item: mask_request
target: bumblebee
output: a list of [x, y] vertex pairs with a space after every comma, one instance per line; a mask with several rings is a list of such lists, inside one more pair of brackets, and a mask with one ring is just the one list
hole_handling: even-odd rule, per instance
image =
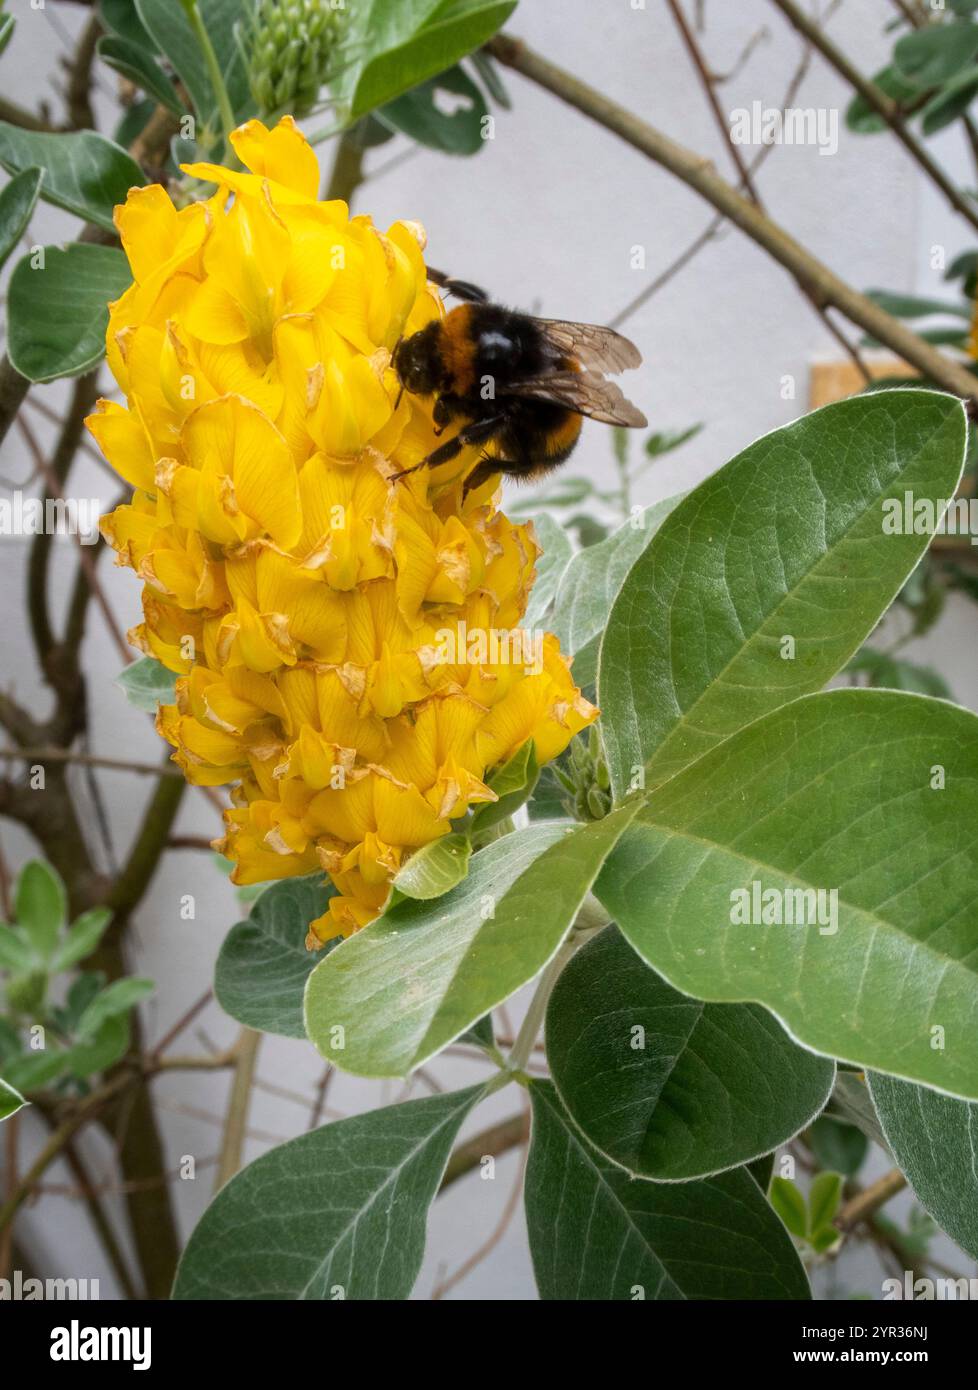
[[584, 416], [616, 426], [644, 427], [648, 420], [605, 375], [638, 367], [643, 359], [634, 344], [610, 328], [561, 320], [541, 319], [491, 303], [478, 287], [429, 269], [429, 278], [465, 302], [397, 344], [391, 361], [403, 392], [434, 397], [433, 422], [438, 434], [455, 421], [461, 423], [456, 433], [413, 467], [395, 476], [447, 463], [468, 446], [484, 444], [486, 451], [464, 483], [463, 496], [498, 472], [524, 480], [539, 478], [566, 461], [578, 441]]

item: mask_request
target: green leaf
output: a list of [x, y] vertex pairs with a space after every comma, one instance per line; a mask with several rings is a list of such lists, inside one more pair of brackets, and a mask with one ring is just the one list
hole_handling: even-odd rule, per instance
[[[809, 1231], [810, 1235], [814, 1235], [832, 1223], [841, 1202], [843, 1178], [839, 1172], [821, 1172], [815, 1176], [810, 1187], [808, 1199]], [[837, 1231], [834, 1238], [838, 1238]]]
[[[856, 133], [865, 134], [882, 132], [888, 128], [886, 120], [860, 95], [856, 95], [847, 107], [845, 117], [847, 128]], [[909, 101], [920, 95], [917, 85], [906, 78], [894, 64], [873, 75], [873, 83], [898, 104]]]
[[635, 1181], [588, 1145], [562, 1107], [551, 1083], [534, 1081], [530, 1087], [534, 1121], [525, 1184], [527, 1227], [538, 1289], [543, 1300], [809, 1299], [808, 1283], [794, 1247], [753, 1179], [744, 1171], [732, 1171], [699, 1182], [665, 1183]]
[[495, 1040], [491, 1014], [487, 1014], [459, 1037], [458, 1042], [467, 1043], [488, 1050], [495, 1046]]
[[809, 1238], [809, 1243], [814, 1251], [819, 1254], [824, 1254], [841, 1240], [841, 1233], [834, 1226], [830, 1225], [817, 1230]]
[[921, 114], [921, 128], [924, 134], [929, 136], [944, 128], [965, 113], [978, 93], [978, 69], [971, 67], [955, 75], [927, 104]]
[[104, 28], [151, 54], [155, 53], [156, 49], [153, 41], [140, 20], [132, 0], [99, 0], [99, 8]]
[[115, 683], [123, 690], [128, 700], [135, 708], [155, 714], [159, 704], [172, 704], [175, 700], [175, 674], [162, 665], [156, 658], [145, 656], [134, 661], [122, 670], [115, 679]]
[[66, 1053], [67, 1065], [72, 1075], [79, 1079], [85, 1079], [97, 1073], [106, 1071], [124, 1056], [129, 1048], [131, 1033], [129, 1016], [124, 1013], [113, 1013], [103, 1019], [93, 1031], [82, 1040], [74, 1044]]
[[826, 1118], [836, 1116], [855, 1127], [869, 1140], [888, 1152], [888, 1148], [871, 1099], [865, 1081], [851, 1072], [839, 1069], [835, 1087], [826, 1112]]
[[26, 168], [14, 177], [0, 193], [0, 268], [4, 265], [17, 244], [29, 222], [39, 194], [44, 174], [40, 168]]
[[546, 1021], [547, 1058], [564, 1106], [592, 1144], [631, 1174], [660, 1181], [686, 1181], [741, 1165], [767, 1153], [800, 1132], [825, 1105], [834, 1081], [835, 1064], [796, 1047], [766, 1010], [754, 1006], [706, 1004], [679, 994], [644, 964], [615, 928], [609, 928], [580, 950], [563, 971], [552, 994]]
[[[381, 107], [376, 114], [380, 121], [424, 146], [454, 155], [472, 155], [483, 147], [483, 121], [488, 111], [480, 90], [457, 64]], [[443, 110], [439, 104], [445, 92], [456, 98], [450, 112]]]
[[130, 80], [139, 88], [178, 116], [184, 114], [185, 106], [175, 88], [152, 55], [138, 45], [120, 37], [108, 35], [101, 38], [97, 45], [98, 56], [109, 66]]
[[4, 1121], [17, 1112], [27, 1103], [22, 1095], [2, 1078], [0, 1078], [0, 1122]]
[[495, 63], [486, 50], [474, 50], [470, 56], [470, 60], [491, 99], [503, 109], [510, 110], [512, 105], [507, 88], [503, 82]]
[[869, 1148], [867, 1137], [855, 1125], [847, 1123], [831, 1115], [823, 1115], [816, 1120], [809, 1130], [808, 1138], [818, 1163], [823, 1167], [838, 1171], [849, 1177], [855, 1176], [866, 1159]]
[[745, 1169], [757, 1183], [763, 1193], [767, 1193], [772, 1178], [775, 1159], [775, 1153], [772, 1152], [757, 1159], [746, 1165]]
[[960, 400], [928, 391], [906, 390], [859, 396], [824, 408], [755, 442], [696, 489], [670, 514], [631, 570], [616, 599], [601, 647], [598, 693], [609, 772], [617, 799], [624, 795], [643, 766], [646, 788], [657, 786], [744, 726], [796, 697], [816, 690], [841, 669], [879, 620], [930, 542], [927, 534], [885, 534], [883, 524], [887, 498], [903, 504], [905, 492], [945, 505], [954, 494], [963, 466], [967, 427]]
[[349, 939], [315, 968], [306, 987], [306, 1032], [323, 1055], [345, 1071], [368, 1076], [403, 1076], [432, 1056], [535, 976], [557, 951], [608, 852], [633, 813], [629, 810], [572, 831], [560, 825], [537, 825], [494, 842], [472, 858], [467, 879], [433, 903], [401, 902]]
[[7, 1059], [4, 1064], [4, 1074], [7, 1082], [23, 1093], [41, 1089], [51, 1084], [66, 1072], [69, 1062], [69, 1054], [66, 1050], [52, 1049], [25, 1052], [16, 1057]]
[[943, 699], [952, 699], [952, 693], [944, 678], [932, 668], [919, 665], [870, 648], [864, 648], [850, 660], [845, 669], [846, 674], [866, 674], [869, 678], [869, 684], [875, 688], [886, 688], [924, 694]]
[[0, 923], [0, 968], [19, 974], [29, 973], [37, 965], [37, 959], [24, 933], [8, 925]]
[[936, 26], [928, 26], [905, 35], [899, 39], [894, 48], [894, 59], [899, 72], [906, 80], [923, 89], [941, 85], [973, 61], [978, 53], [978, 26], [966, 21]]
[[112, 982], [101, 991], [84, 1010], [78, 1023], [77, 1032], [81, 1038], [90, 1038], [95, 1036], [106, 1020], [121, 1014], [126, 1014], [141, 1000], [154, 991], [156, 985], [150, 978], [126, 977]]
[[32, 267], [32, 256], [24, 256], [15, 267], [8, 290], [9, 354], [14, 367], [33, 382], [46, 382], [61, 377], [79, 375], [98, 363], [104, 355], [109, 301], [117, 299], [132, 281], [125, 254], [117, 248], [74, 242], [63, 249], [52, 246], [43, 247], [44, 264]]
[[[187, 89], [199, 120], [205, 124], [215, 123], [217, 100], [199, 42], [178, 0], [135, 0], [135, 9], [146, 31], [171, 64]], [[237, 115], [242, 115], [249, 101], [247, 77], [244, 55], [234, 33], [236, 21], [242, 18], [241, 0], [199, 0], [200, 13], [211, 41], [232, 106]]]
[[112, 211], [116, 204], [125, 202], [128, 191], [132, 186], [142, 186], [146, 180], [138, 164], [118, 145], [93, 131], [65, 133], [48, 133], [29, 131], [0, 121], [0, 164], [14, 175], [34, 166], [45, 170], [40, 195], [43, 199], [103, 228], [114, 231]]
[[66, 1001], [61, 1013], [61, 1018], [65, 1032], [74, 1033], [85, 1009], [99, 992], [106, 982], [106, 976], [101, 971], [89, 971], [80, 973], [73, 981], [69, 989]]
[[644, 451], [650, 459], [654, 459], [677, 449], [700, 433], [703, 428], [703, 423], [697, 423], [689, 427], [676, 431], [661, 431], [655, 432], [648, 436], [644, 443]]
[[475, 808], [471, 824], [471, 835], [477, 836], [509, 817], [524, 804], [534, 791], [539, 775], [533, 740], [529, 739], [520, 747], [508, 762], [491, 775], [487, 784], [498, 797], [496, 802], [481, 804]]
[[[978, 1099], [978, 857], [974, 853], [973, 827], [978, 820], [978, 717], [959, 707], [906, 694], [865, 690], [836, 690], [796, 701], [741, 731], [658, 791], [615, 846], [594, 890], [636, 950], [682, 992], [707, 1000], [754, 1001], [771, 1009], [796, 1040], [828, 1055]], [[771, 915], [766, 925], [740, 924], [758, 918], [752, 895], [771, 891]], [[779, 925], [773, 920], [779, 903], [783, 914], [811, 922], [817, 907], [817, 925]], [[950, 1042], [945, 1052], [933, 1048], [932, 1028], [941, 1026]]]
[[63, 882], [55, 870], [43, 861], [33, 860], [26, 864], [19, 877], [15, 893], [15, 913], [18, 924], [29, 940], [38, 957], [45, 962], [54, 954], [67, 912], [67, 900]]
[[60, 942], [52, 957], [50, 969], [54, 973], [66, 970], [89, 956], [98, 944], [112, 917], [111, 909], [104, 908], [95, 908], [83, 914], [73, 923], [64, 939]]
[[303, 995], [308, 977], [323, 957], [321, 953], [308, 950], [305, 943], [310, 923], [324, 913], [335, 890], [323, 883], [321, 873], [302, 878], [286, 879], [267, 887], [255, 901], [249, 917], [232, 927], [221, 948], [215, 968], [215, 994], [221, 1006], [230, 1016], [254, 1030], [304, 1039]]
[[[946, 270], [944, 276], [945, 281], [966, 280], [974, 276], [978, 270], [978, 251], [965, 251], [956, 256]], [[967, 294], [966, 290], [962, 291]]]
[[886, 312], [898, 318], [914, 319], [939, 314], [950, 314], [970, 321], [970, 308], [960, 302], [949, 302], [929, 297], [895, 293], [881, 290], [869, 290], [865, 295]]
[[768, 1195], [771, 1205], [780, 1218], [788, 1232], [800, 1240], [806, 1240], [808, 1229], [808, 1209], [803, 1195], [795, 1183], [788, 1179], [776, 1175], [770, 1182]]
[[530, 518], [538, 542], [544, 552], [538, 557], [534, 582], [522, 625], [531, 629], [543, 623], [546, 615], [555, 597], [560, 580], [573, 554], [573, 548], [565, 530], [545, 512], [536, 514]]
[[485, 1091], [481, 1085], [466, 1090], [409, 1101], [327, 1125], [272, 1149], [235, 1176], [217, 1195], [192, 1234], [178, 1268], [173, 1297], [179, 1300], [220, 1299], [328, 1300], [339, 1299], [398, 1300], [408, 1298], [423, 1258], [427, 1210], [437, 1191], [459, 1127]]
[[893, 1157], [908, 1179], [919, 1200], [947, 1234], [975, 1260], [978, 1255], [978, 1106], [887, 1076], [873, 1074], [867, 1077], [872, 1098]]
[[386, 0], [368, 0], [350, 11], [350, 44], [357, 57], [337, 86], [337, 97], [354, 119], [390, 101], [449, 68], [482, 45], [500, 29], [515, 8], [517, 0], [400, 0], [393, 6]]
[[394, 879], [394, 887], [408, 899], [429, 900], [439, 898], [463, 880], [467, 874], [471, 850], [470, 841], [465, 834], [453, 833], [441, 837], [413, 853]]
[[673, 497], [645, 509], [603, 541], [577, 552], [567, 566], [558, 586], [551, 623], [565, 654], [574, 654], [573, 675], [580, 686], [592, 684], [597, 670], [598, 645], [616, 597], [630, 570], [649, 545], [665, 520], [683, 498]]
[[0, 55], [5, 51], [13, 35], [15, 26], [15, 21], [13, 16], [8, 14], [2, 14], [0, 17]]

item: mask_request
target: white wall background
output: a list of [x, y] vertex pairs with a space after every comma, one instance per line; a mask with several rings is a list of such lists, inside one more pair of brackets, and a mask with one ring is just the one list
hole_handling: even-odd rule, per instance
[[[370, 153], [367, 170], [379, 170], [356, 198], [382, 226], [399, 217], [418, 218], [428, 227], [431, 263], [487, 286], [503, 301], [556, 316], [606, 322], [668, 265], [710, 220], [713, 211], [642, 156], [516, 75], [506, 74], [514, 110], [497, 113], [496, 136], [476, 158], [460, 161], [421, 150], [391, 165], [395, 144]], [[706, 424], [695, 442], [650, 469], [637, 500], [651, 502], [693, 485], [758, 435], [804, 412], [811, 363], [839, 356], [832, 338], [785, 273], [736, 231], [727, 231], [629, 321], [627, 330], [644, 352], [645, 365], [627, 384], [655, 429]], [[930, 247], [943, 243], [950, 257], [969, 243], [967, 235], [892, 140], [849, 136], [840, 118], [840, 148], [831, 158], [810, 147], [781, 147], [765, 163], [758, 184], [771, 214], [853, 285], [925, 292], [942, 288], [929, 266]], [[627, 0], [523, 0], [509, 29], [682, 142], [713, 158], [727, 177], [731, 166], [663, 0], [635, 10]], [[200, 851], [168, 853], [139, 915], [131, 967], [160, 981], [144, 1013], [148, 1039], [159, 1038], [207, 986], [221, 939], [240, 914], [232, 890]], [[751, 37], [764, 30], [748, 63], [721, 91], [724, 108], [779, 104], [800, 55], [800, 40], [765, 0], [706, 0], [705, 50], [716, 71], [729, 71]], [[198, 1178], [173, 1184], [184, 1237], [209, 1201], [228, 1081], [220, 1074], [160, 1078], [155, 1084], [169, 1163], [196, 1155]], [[440, 1275], [455, 1268], [490, 1234], [518, 1174], [518, 1158], [513, 1153], [498, 1162], [494, 1182], [466, 1179], [433, 1205], [428, 1252], [415, 1297], [428, 1298]], [[18, 32], [2, 62], [3, 93], [32, 108], [45, 96], [60, 113], [61, 62], [87, 11], [51, 0], [41, 9], [13, 0]], [[267, 1084], [310, 1099], [322, 1070], [309, 1045], [268, 1038], [261, 1045], [247, 1157], [306, 1128], [307, 1110]], [[86, 646], [94, 752], [155, 761], [161, 751], [149, 719], [129, 707], [113, 683], [119, 657], [93, 609]], [[46, 1275], [101, 1278], [104, 1297], [114, 1285], [79, 1202], [51, 1195], [21, 1217], [21, 1234]], [[2, 538], [3, 684], [35, 708], [47, 707], [22, 619], [25, 540]], [[490, 1255], [448, 1296], [468, 1299], [524, 1299], [536, 1296], [520, 1214]], [[951, 639], [955, 623], [974, 624], [974, 611], [953, 603], [937, 631], [909, 655], [939, 666], [964, 704], [978, 700], [978, 643]], [[894, 13], [888, 0], [845, 0], [830, 22], [832, 34], [867, 74], [882, 66], [889, 45], [881, 30]], [[101, 774], [115, 860], [123, 859], [149, 786], [131, 775]], [[403, 1097], [405, 1088], [335, 1076], [326, 1115], [355, 1113]], [[816, 55], [795, 105], [843, 109], [848, 93]], [[102, 577], [122, 628], [138, 620], [138, 584], [103, 558]], [[573, 467], [613, 481], [608, 431], [589, 424]], [[212, 1004], [179, 1049], [230, 1045], [237, 1027]], [[185, 798], [176, 832], [197, 836], [218, 833], [214, 811], [197, 792]], [[48, 243], [76, 235], [75, 220], [42, 205], [33, 222], [31, 241]], [[115, 492], [105, 475], [84, 459], [72, 479], [72, 493], [111, 501]], [[1, 472], [4, 484], [30, 476], [30, 460], [16, 429], [5, 442]], [[442, 1086], [467, 1085], [481, 1068], [449, 1057], [430, 1068]], [[968, 182], [964, 151], [952, 130], [934, 146], [942, 160]], [[520, 1098], [506, 1091], [476, 1113], [472, 1132], [511, 1112]], [[57, 604], [75, 567], [70, 541], [56, 542]], [[32, 848], [15, 826], [1, 825], [7, 859], [22, 863]], [[110, 128], [114, 74], [103, 68], [98, 77], [103, 128]], [[878, 1294], [878, 1273], [868, 1260], [846, 1282]], [[97, 1134], [84, 1144], [96, 1171], [108, 1173], [107, 1147]], [[59, 407], [67, 392], [57, 384], [36, 389], [37, 399]], [[196, 894], [196, 921], [180, 920], [180, 896]], [[781, 380], [788, 373], [799, 383], [796, 402], [782, 400]], [[93, 852], [107, 865], [109, 855], [90, 818]], [[646, 269], [630, 269], [630, 250], [646, 247]], [[36, 414], [31, 420], [46, 443], [52, 432]], [[34, 1142], [42, 1130], [28, 1118], [24, 1133]], [[70, 1182], [67, 1172], [55, 1167], [51, 1182]]]

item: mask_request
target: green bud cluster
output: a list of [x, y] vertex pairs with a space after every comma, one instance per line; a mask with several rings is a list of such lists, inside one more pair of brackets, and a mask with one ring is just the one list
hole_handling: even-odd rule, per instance
[[609, 773], [604, 759], [597, 727], [592, 725], [586, 734], [579, 735], [569, 744], [568, 754], [562, 765], [554, 767], [555, 775], [568, 794], [563, 803], [569, 814], [582, 821], [600, 820], [608, 814], [612, 805]]
[[345, 7], [336, 0], [256, 0], [252, 21], [249, 79], [252, 95], [263, 118], [277, 112], [303, 116], [315, 105], [320, 91], [335, 64], [336, 54], [346, 19]]

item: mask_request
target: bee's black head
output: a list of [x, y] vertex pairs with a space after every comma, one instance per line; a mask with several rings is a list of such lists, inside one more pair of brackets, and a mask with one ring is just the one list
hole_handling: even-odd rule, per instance
[[439, 345], [441, 326], [440, 321], [434, 320], [423, 329], [400, 341], [393, 353], [392, 364], [403, 389], [418, 395], [429, 395], [441, 389], [444, 372], [444, 367]]

